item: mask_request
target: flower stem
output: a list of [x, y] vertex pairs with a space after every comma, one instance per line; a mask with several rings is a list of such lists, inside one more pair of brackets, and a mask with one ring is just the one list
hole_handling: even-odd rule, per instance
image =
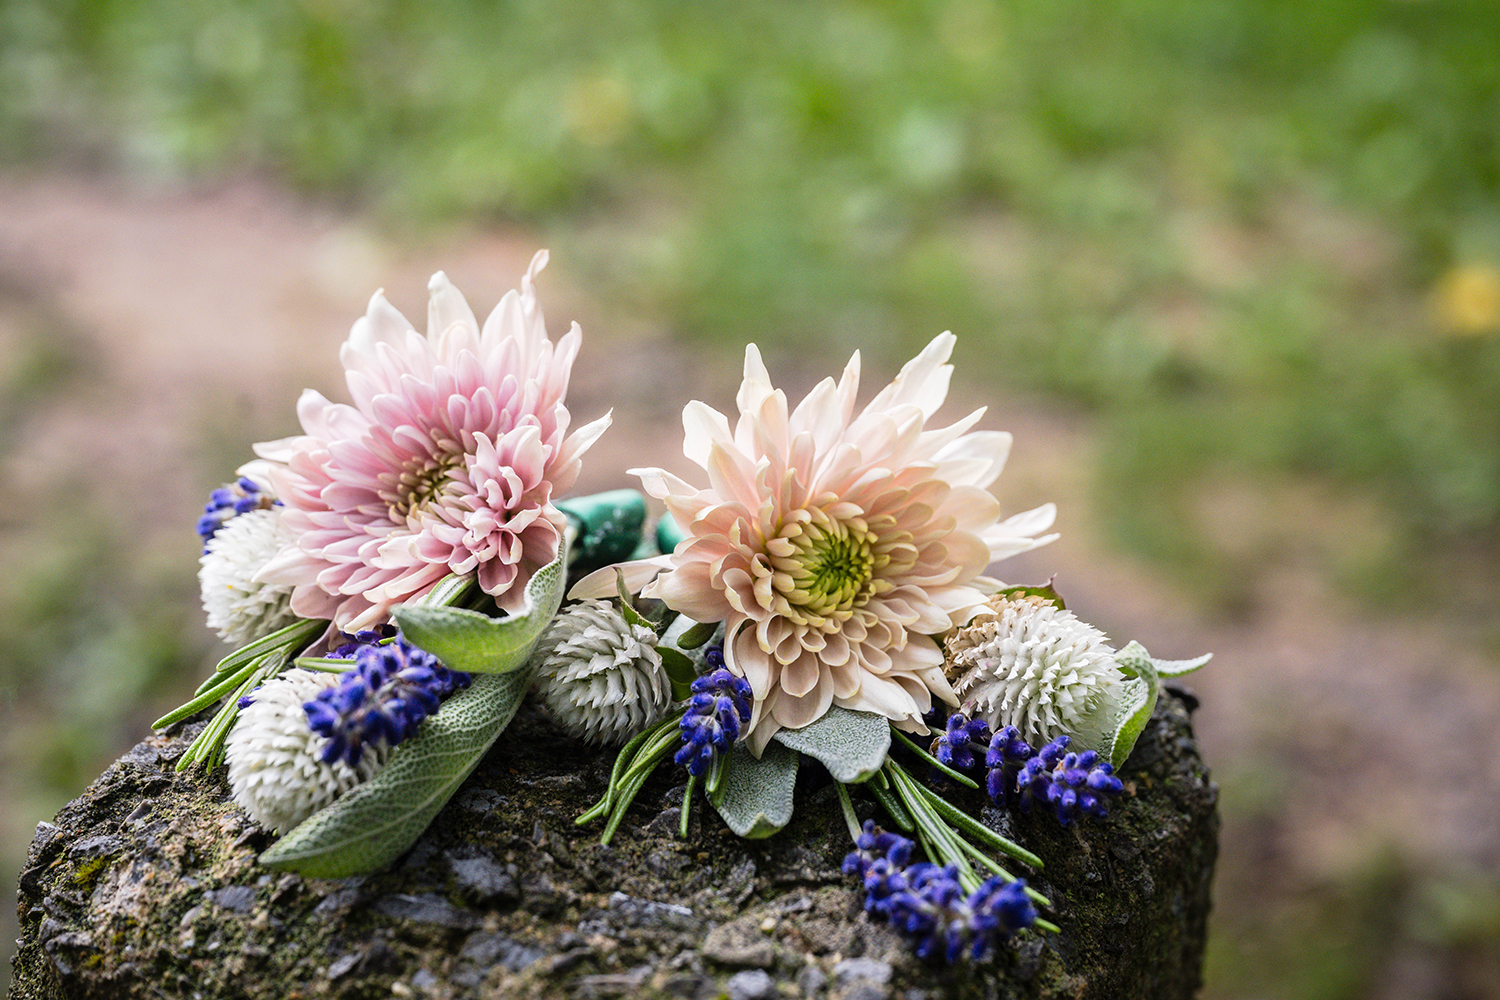
[[730, 754], [724, 753], [717, 753], [710, 764], [706, 778], [705, 791], [712, 798], [717, 798], [723, 779], [726, 772]]
[[940, 864], [954, 866], [966, 893], [978, 888], [982, 881], [977, 875], [960, 845], [961, 841], [951, 827], [932, 811], [930, 804], [921, 798], [919, 784], [896, 765], [892, 771], [892, 781], [916, 820], [917, 832], [933, 861]]
[[603, 797], [591, 808], [575, 820], [575, 825], [583, 825], [603, 815], [609, 811], [621, 777], [626, 767], [633, 759], [638, 749], [650, 736], [654, 730], [650, 729], [640, 732], [625, 744], [617, 755]]
[[222, 761], [224, 740], [237, 717], [239, 699], [262, 682], [268, 674], [279, 668], [280, 662], [276, 655], [269, 654], [233, 675], [241, 680], [206, 726], [189, 746], [177, 763], [175, 770], [181, 772], [199, 762], [205, 763], [211, 769]]
[[152, 729], [161, 729], [187, 718], [218, 701], [232, 689], [242, 685], [245, 679], [258, 668], [259, 662], [255, 661], [230, 673], [212, 678], [213, 684], [204, 688], [195, 698], [152, 723]]
[[[877, 800], [892, 820], [898, 829], [908, 833], [912, 832], [915, 827], [913, 820], [891, 789], [888, 781], [882, 785], [873, 780], [866, 784], [867, 789]], [[880, 777], [884, 780], [884, 775], [877, 772]]]
[[327, 621], [303, 619], [242, 647], [220, 661], [215, 670], [215, 674], [206, 680], [195, 693], [200, 694], [218, 682], [219, 676], [228, 671], [238, 669], [270, 653], [281, 653], [284, 660], [291, 650], [303, 648], [327, 628]]
[[1044, 866], [1042, 860], [1033, 853], [1023, 848], [980, 823], [930, 790], [918, 784], [908, 776], [907, 779], [939, 815], [968, 834], [998, 850], [1039, 870]]
[[292, 665], [304, 669], [332, 673], [343, 673], [352, 668], [353, 660], [348, 658], [318, 657], [301, 656], [295, 659]]
[[625, 814], [636, 796], [649, 777], [651, 772], [646, 770], [629, 774], [621, 786], [619, 798], [602, 834], [600, 840], [601, 846], [607, 846], [623, 820]]
[[687, 839], [689, 832], [690, 813], [692, 794], [696, 787], [698, 779], [695, 775], [689, 774], [680, 811], [679, 835], [683, 839]]
[[[1012, 875], [986, 854], [961, 836], [957, 842], [976, 862], [1008, 882], [1016, 882], [1016, 877]], [[1037, 904], [1051, 908], [1050, 899], [1028, 885], [1024, 891]]]
[[892, 733], [903, 743], [936, 769], [952, 780], [969, 788], [978, 790], [979, 786], [976, 782], [967, 776], [945, 765], [929, 752], [918, 745], [902, 732], [893, 726]]
[[575, 821], [579, 826], [607, 813], [609, 817], [600, 841], [601, 845], [608, 844], [640, 789], [678, 741], [676, 730], [680, 717], [673, 717], [665, 720], [630, 741], [617, 757], [606, 792], [599, 802]]
[[857, 843], [862, 830], [853, 806], [847, 785], [842, 782], [835, 782], [835, 787], [840, 800], [841, 809], [852, 840]]

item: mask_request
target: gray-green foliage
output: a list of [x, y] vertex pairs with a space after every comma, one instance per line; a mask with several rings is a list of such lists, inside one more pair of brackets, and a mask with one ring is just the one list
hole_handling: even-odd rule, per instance
[[771, 836], [791, 821], [794, 805], [793, 797], [799, 761], [798, 753], [771, 741], [765, 748], [760, 758], [755, 758], [743, 744], [736, 744], [730, 752], [722, 783], [712, 801], [727, 826], [738, 836], [755, 839]]
[[396, 608], [391, 616], [408, 641], [431, 653], [450, 669], [473, 673], [507, 673], [525, 666], [531, 650], [555, 616], [562, 601], [566, 574], [566, 549], [564, 545], [556, 559], [535, 572], [526, 585], [524, 607], [517, 615], [497, 618], [464, 608], [426, 604], [413, 604]]
[[514, 715], [531, 682], [532, 670], [527, 668], [531, 650], [558, 610], [565, 585], [566, 545], [551, 563], [536, 572], [527, 583], [525, 608], [518, 614], [497, 619], [451, 607], [415, 604], [398, 608], [393, 615], [408, 640], [439, 657], [450, 669], [478, 673], [471, 687], [449, 699], [436, 714], [426, 719], [415, 736], [396, 747], [382, 771], [301, 823], [261, 856], [262, 863], [313, 877], [334, 878], [383, 869], [408, 849], [477, 765]]
[[798, 730], [779, 730], [772, 740], [820, 761], [836, 782], [859, 783], [871, 778], [884, 763], [891, 743], [890, 722], [884, 717], [874, 713], [854, 711], [834, 706], [818, 720]]
[[471, 687], [450, 699], [438, 713], [426, 720], [417, 735], [397, 748], [384, 768], [372, 778], [305, 820], [260, 856], [262, 864], [318, 878], [335, 878], [378, 871], [407, 851], [476, 766], [516, 712], [532, 678], [527, 670], [477, 677]]
[[1138, 641], [1130, 641], [1113, 658], [1126, 679], [1111, 692], [1098, 709], [1099, 718], [1089, 719], [1091, 732], [1079, 735], [1075, 749], [1094, 749], [1117, 770], [1123, 766], [1155, 708], [1160, 692], [1161, 679], [1180, 676], [1200, 668], [1212, 658], [1212, 653], [1186, 660], [1156, 660]]

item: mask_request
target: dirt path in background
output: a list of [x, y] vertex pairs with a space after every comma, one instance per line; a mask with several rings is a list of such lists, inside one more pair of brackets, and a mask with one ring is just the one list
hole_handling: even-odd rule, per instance
[[[93, 180], [0, 179], [0, 285], [9, 301], [62, 318], [84, 346], [90, 391], [45, 402], [18, 424], [4, 452], [3, 496], [11, 511], [42, 501], [59, 474], [152, 502], [125, 507], [127, 537], [176, 549], [203, 500], [205, 438], [256, 440], [289, 433], [295, 392], [307, 385], [342, 398], [335, 349], [375, 288], [384, 285], [396, 306], [422, 324], [429, 271], [443, 267], [482, 314], [520, 277], [536, 245], [529, 234], [466, 234], [395, 246], [362, 220], [304, 203], [253, 181], [188, 192], [143, 192]], [[1206, 757], [1226, 788], [1223, 879], [1290, 885], [1340, 877], [1388, 848], [1421, 863], [1494, 871], [1500, 863], [1500, 756], [1475, 751], [1500, 746], [1500, 671], [1477, 637], [1454, 625], [1383, 619], [1347, 606], [1316, 578], [1287, 573], [1258, 594], [1257, 621], [1227, 626], [1205, 617], [1155, 569], [1110, 552], [1101, 540], [1088, 496], [1095, 441], [1087, 424], [1039, 411], [1007, 412], [1001, 407], [985, 423], [1015, 432], [1016, 451], [999, 487], [1009, 509], [1056, 500], [1063, 540], [1006, 566], [1007, 578], [1033, 581], [1053, 575], [1075, 611], [1121, 639], [1140, 638], [1155, 654], [1173, 659], [1213, 650], [1216, 660], [1189, 682], [1203, 700], [1196, 718]], [[580, 422], [614, 406], [617, 423], [586, 464], [584, 491], [624, 485], [621, 470], [638, 462], [643, 440], [657, 462], [677, 463], [677, 427], [663, 416], [690, 392], [728, 407], [736, 372], [708, 371], [657, 333], [646, 348], [591, 321], [589, 295], [569, 282], [567, 261], [556, 259], [539, 284], [554, 335], [579, 318], [586, 340], [568, 404]], [[24, 316], [0, 309], [0, 385], [27, 349]], [[0, 854], [14, 871], [38, 816], [14, 816], [3, 823]], [[25, 530], [11, 515], [0, 527], [0, 548]], [[8, 729], [17, 705], [0, 701], [0, 729]], [[12, 933], [0, 927], [5, 966]], [[1226, 511], [1222, 531], [1240, 530]], [[13, 909], [0, 899], [0, 921]]]

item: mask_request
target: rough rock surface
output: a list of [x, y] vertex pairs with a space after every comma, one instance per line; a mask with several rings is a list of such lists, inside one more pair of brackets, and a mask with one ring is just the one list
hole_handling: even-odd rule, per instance
[[[832, 788], [808, 775], [792, 825], [773, 838], [753, 843], [735, 838], [700, 800], [693, 806], [690, 838], [676, 839], [682, 788], [669, 768], [647, 785], [610, 848], [597, 845], [598, 828], [577, 828], [572, 820], [602, 792], [612, 757], [563, 740], [537, 710], [527, 707], [413, 849], [391, 872], [328, 882], [263, 869], [255, 857], [272, 842], [231, 803], [222, 773], [179, 775], [171, 770], [192, 731], [139, 743], [51, 822], [40, 824], [19, 884], [20, 944], [11, 998], [326, 997], [634, 997], [869, 1000], [888, 997], [1187, 998], [1198, 988], [1217, 832], [1216, 791], [1194, 744], [1184, 699], [1166, 695], [1121, 775], [1134, 791], [1105, 821], [1062, 829], [1046, 815], [1004, 815], [974, 797], [964, 805], [1045, 859], [1045, 872], [1023, 874], [1052, 899], [1061, 934], [1023, 933], [986, 963], [949, 967], [920, 964], [897, 933], [866, 918], [854, 880], [839, 871], [849, 841]], [[862, 817], [878, 808], [855, 792]]]

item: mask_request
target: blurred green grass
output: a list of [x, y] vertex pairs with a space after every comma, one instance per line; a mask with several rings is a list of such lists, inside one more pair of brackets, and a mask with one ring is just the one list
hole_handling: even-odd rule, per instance
[[858, 346], [885, 364], [947, 326], [984, 345], [976, 376], [1013, 392], [1045, 392], [1099, 416], [1110, 440], [1102, 484], [1122, 540], [1200, 576], [1232, 607], [1245, 578], [1183, 506], [1202, 470], [1294, 481], [1310, 475], [1379, 494], [1393, 518], [1379, 559], [1350, 576], [1373, 582], [1432, 546], [1495, 552], [1500, 518], [1500, 203], [1500, 64], [1492, 46], [1500, 20], [1493, 4], [1342, 2], [831, 3], [372, 3], [7, 1], [0, 8], [0, 144], [12, 158], [63, 158], [170, 178], [261, 169], [328, 196], [372, 206], [398, 224], [506, 218], [545, 228], [612, 307], [664, 319], [680, 339], [733, 346], [755, 338], [774, 356], [817, 344], [835, 356]]
[[[785, 371], [812, 348], [838, 359], [857, 347], [886, 371], [943, 328], [958, 331], [969, 381], [1084, 412], [1103, 437], [1096, 493], [1117, 542], [1168, 564], [1222, 613], [1249, 613], [1267, 572], [1295, 558], [1368, 600], [1423, 597], [1494, 621], [1500, 518], [1500, 8], [1482, 2], [1062, 0], [1047, 3], [553, 2], [391, 4], [208, 0], [0, 0], [0, 162], [18, 168], [59, 164], [167, 183], [253, 171], [378, 214], [395, 228], [515, 222], [542, 232], [614, 317], [641, 317], [695, 348], [732, 355], [752, 339]], [[95, 675], [113, 677], [69, 730], [12, 734], [47, 745], [36, 781], [66, 799], [86, 782], [111, 704], [152, 691], [182, 658], [190, 590], [169, 614], [149, 593], [111, 606], [108, 620], [67, 623], [47, 609], [80, 602], [72, 583], [121, 556], [117, 539], [38, 522], [32, 534], [73, 539], [64, 552], [14, 542], [0, 620], [51, 622], [12, 647], [0, 682], [26, 704], [65, 697], [36, 679], [49, 664], [69, 663], [86, 689]], [[0, 432], [39, 399], [80, 377], [65, 340], [37, 334], [0, 393]], [[1368, 943], [1360, 937], [1347, 970], [1306, 973], [1305, 996], [1361, 996]], [[1330, 918], [1379, 908], [1360, 885], [1339, 888], [1304, 908]], [[1255, 963], [1219, 957], [1220, 974], [1253, 986]], [[52, 517], [106, 525], [103, 511], [63, 511]], [[1372, 886], [1404, 880], [1377, 870]], [[109, 670], [88, 668], [108, 648]]]

